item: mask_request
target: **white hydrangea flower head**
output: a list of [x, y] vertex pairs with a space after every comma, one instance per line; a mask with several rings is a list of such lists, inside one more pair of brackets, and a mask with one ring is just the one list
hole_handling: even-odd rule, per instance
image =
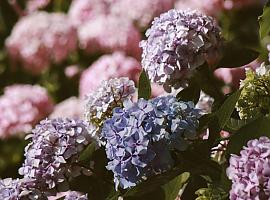
[[134, 82], [125, 77], [120, 78], [114, 78], [107, 81], [103, 81], [100, 87], [96, 91], [91, 93], [86, 97], [85, 114], [85, 119], [90, 123], [88, 124], [93, 124], [97, 126], [97, 127], [101, 127], [103, 121], [111, 116], [114, 108], [117, 107], [122, 107], [125, 102], [131, 100], [133, 95], [135, 95], [136, 90]]

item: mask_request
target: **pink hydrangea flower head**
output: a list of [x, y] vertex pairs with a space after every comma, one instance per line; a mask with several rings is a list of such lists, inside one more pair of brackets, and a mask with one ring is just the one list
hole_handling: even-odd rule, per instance
[[110, 13], [111, 5], [115, 0], [73, 0], [70, 7], [68, 14], [71, 20], [74, 25], [78, 26], [86, 22], [93, 20], [95, 20], [96, 17], [102, 15], [106, 15]]
[[141, 36], [138, 30], [134, 27], [132, 23], [124, 18], [100, 16], [94, 20], [88, 22], [78, 28], [78, 35], [80, 46], [81, 48], [86, 50], [89, 53], [93, 53], [97, 52], [104, 53], [110, 53], [116, 51], [123, 51], [130, 55], [140, 59], [141, 51], [139, 47], [139, 43], [141, 39]]
[[71, 97], [59, 103], [55, 106], [53, 111], [50, 115], [49, 118], [53, 119], [54, 118], [66, 118], [64, 117], [73, 118], [82, 118], [83, 116], [84, 109], [83, 108], [83, 102], [79, 99], [76, 97]]
[[30, 13], [36, 11], [45, 7], [52, 1], [50, 0], [28, 0], [26, 6], [26, 8], [29, 14]]
[[36, 12], [32, 14], [24, 17], [19, 20], [13, 29], [11, 35], [7, 38], [6, 43], [7, 48], [11, 58], [20, 61], [23, 65], [25, 69], [35, 74], [41, 73], [45, 69], [53, 62], [56, 63], [60, 62], [67, 58], [70, 53], [76, 50], [77, 44], [76, 30], [71, 24], [65, 14], [58, 13]]
[[200, 11], [200, 12], [204, 12], [203, 7], [203, 1], [205, 0], [199, 0], [201, 1], [195, 0], [177, 0], [175, 4], [175, 8], [179, 10], [184, 10], [189, 9], [194, 10], [196, 9]]
[[147, 28], [151, 21], [162, 13], [167, 11], [173, 8], [174, 6], [175, 0], [145, 0], [141, 1], [135, 0], [117, 0], [112, 6], [112, 14], [118, 15], [119, 16], [123, 16], [128, 19], [132, 21], [139, 27], [144, 29]]
[[240, 155], [232, 155], [230, 159], [230, 165], [227, 171], [227, 175], [230, 180], [232, 180], [232, 187], [230, 193], [230, 199], [232, 200], [245, 199], [249, 200], [262, 199], [270, 199], [270, 165], [269, 161], [270, 153], [270, 142], [269, 138], [265, 137], [261, 137], [258, 139], [250, 140], [240, 153]]
[[97, 89], [101, 84], [103, 80], [108, 80], [112, 78], [123, 77], [130, 77], [128, 78], [132, 80], [136, 80], [138, 79], [141, 68], [141, 66], [139, 62], [135, 59], [131, 57], [125, 56], [125, 54], [121, 52], [116, 52], [110, 55], [106, 55], [102, 56], [87, 69], [82, 73], [80, 80], [80, 86], [79, 92], [80, 90], [80, 96], [83, 97], [90, 92], [91, 92]]
[[12, 136], [18, 134], [30, 132], [33, 126], [50, 113], [53, 109], [53, 104], [46, 90], [38, 85], [13, 85], [5, 88], [4, 93], [0, 98], [0, 138], [4, 138]]

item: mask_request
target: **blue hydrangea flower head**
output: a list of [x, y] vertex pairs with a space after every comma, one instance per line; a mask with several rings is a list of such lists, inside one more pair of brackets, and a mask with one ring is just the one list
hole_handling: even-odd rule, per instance
[[128, 188], [136, 185], [140, 182], [155, 174], [159, 174], [171, 168], [174, 164], [170, 152], [171, 149], [185, 150], [191, 140], [196, 138], [196, 129], [198, 125], [199, 114], [191, 102], [177, 102], [176, 98], [172, 96], [163, 96], [148, 101], [140, 98], [137, 103], [126, 103], [123, 108], [115, 108], [113, 112], [113, 116], [105, 121], [102, 131], [102, 138], [106, 144], [106, 153], [109, 161], [107, 168], [114, 172], [114, 179], [117, 187]]

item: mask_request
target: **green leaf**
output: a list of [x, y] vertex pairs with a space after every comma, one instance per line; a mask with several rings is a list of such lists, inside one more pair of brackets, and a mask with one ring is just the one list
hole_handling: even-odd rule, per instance
[[200, 89], [197, 84], [193, 82], [193, 83], [190, 84], [189, 87], [186, 88], [180, 91], [177, 95], [177, 99], [179, 99], [185, 101], [193, 101], [194, 103], [198, 102], [200, 95]]
[[239, 129], [247, 124], [253, 120], [243, 120], [232, 118], [230, 118], [226, 125], [225, 130], [231, 133], [233, 133], [239, 130]]
[[262, 136], [266, 136], [270, 137], [270, 119], [266, 117], [262, 117], [244, 126], [231, 137], [227, 149], [226, 153], [229, 155], [230, 154], [238, 154], [243, 147], [244, 146], [246, 146], [248, 141], [254, 139], [258, 138]]
[[140, 98], [149, 99], [151, 96], [151, 86], [150, 81], [145, 71], [143, 70], [140, 75], [138, 89], [138, 98]]
[[93, 154], [96, 149], [96, 144], [94, 143], [92, 143], [88, 145], [86, 149], [82, 152], [79, 158], [79, 161], [83, 163], [88, 163], [90, 160]]
[[255, 60], [259, 55], [259, 53], [251, 49], [244, 47], [239, 46], [241, 45], [234, 43], [233, 41], [226, 44], [225, 45], [223, 53], [223, 56], [217, 65], [218, 68], [234, 68], [243, 66]]
[[241, 92], [241, 90], [237, 90], [237, 91], [227, 98], [225, 101], [217, 111], [216, 110], [215, 116], [218, 122], [220, 129], [223, 129], [229, 120], [235, 108], [235, 106], [240, 96]]
[[151, 178], [141, 183], [135, 187], [127, 191], [123, 196], [124, 197], [136, 196], [140, 196], [150, 192], [167, 183], [175, 177], [184, 172], [180, 169], [176, 169], [165, 173]]
[[263, 14], [259, 17], [260, 31], [260, 37], [262, 41], [265, 37], [266, 37], [270, 35], [270, 1], [268, 1], [265, 6], [263, 10]]
[[188, 180], [190, 176], [190, 173], [186, 172], [185, 172], [180, 175], [176, 177], [172, 180], [166, 184], [162, 186], [162, 188], [165, 194], [165, 199], [163, 200], [175, 200], [178, 195], [178, 194], [180, 190]]

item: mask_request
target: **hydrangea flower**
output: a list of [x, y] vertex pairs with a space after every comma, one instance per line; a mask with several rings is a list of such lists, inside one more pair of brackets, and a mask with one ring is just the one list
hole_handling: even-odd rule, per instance
[[97, 17], [110, 14], [111, 6], [115, 1], [116, 0], [73, 0], [70, 6], [68, 13], [69, 17], [74, 25], [78, 27], [89, 21], [94, 21]]
[[250, 140], [240, 153], [240, 156], [236, 155], [232, 155], [230, 159], [230, 165], [227, 171], [227, 175], [232, 182], [232, 187], [230, 193], [230, 200], [245, 199], [270, 199], [270, 174], [269, 176], [270, 166], [269, 160], [270, 154], [270, 142], [269, 138], [265, 137], [261, 137], [258, 139]]
[[60, 118], [64, 117], [73, 118], [82, 118], [84, 113], [83, 104], [82, 100], [76, 97], [71, 97], [57, 104], [54, 108], [53, 112], [50, 114], [49, 118], [53, 119], [54, 118]]
[[0, 199], [3, 200], [47, 200], [47, 198], [44, 193], [41, 192], [33, 188], [33, 182], [29, 181], [31, 180], [23, 179], [15, 179], [8, 178], [0, 180]]
[[95, 91], [101, 84], [103, 80], [108, 80], [112, 78], [125, 77], [130, 77], [128, 78], [134, 81], [138, 79], [140, 71], [141, 71], [141, 66], [139, 62], [135, 59], [131, 57], [127, 56], [125, 56], [125, 54], [121, 52], [114, 52], [113, 54], [107, 55], [103, 55], [87, 69], [82, 73], [80, 80], [80, 96], [82, 97], [91, 92]]
[[147, 40], [142, 41], [140, 44], [143, 50], [142, 59], [142, 65], [148, 74], [149, 77], [152, 82], [156, 82], [163, 85], [165, 90], [170, 92], [171, 87], [177, 89], [184, 84], [186, 79], [191, 76], [196, 68], [200, 66], [205, 62], [213, 65], [219, 57], [219, 52], [221, 44], [221, 36], [219, 27], [216, 26], [213, 18], [204, 15], [196, 11], [190, 11], [170, 10], [154, 20], [151, 28], [147, 30], [146, 34]]
[[175, 0], [145, 0], [141, 1], [125, 0], [73, 0], [68, 13], [72, 21], [76, 26], [80, 26], [86, 22], [93, 21], [97, 18], [101, 16], [116, 17], [121, 18], [125, 18], [132, 23], [136, 24], [140, 28], [145, 28], [149, 25], [153, 18], [166, 11], [173, 8]]
[[115, 51], [121, 51], [125, 52], [129, 55], [136, 57], [134, 58], [139, 58], [141, 54], [141, 50], [139, 47], [139, 43], [141, 39], [140, 32], [135, 28], [131, 22], [124, 18], [115, 17], [111, 16], [98, 16], [95, 20], [89, 21], [78, 28], [78, 37], [81, 48], [86, 50], [89, 53], [111, 53]]
[[104, 122], [102, 133], [102, 138], [106, 143], [106, 150], [107, 158], [110, 160], [106, 168], [113, 171], [116, 188], [120, 185], [124, 189], [135, 186], [135, 185], [153, 175], [161, 173], [169, 169], [174, 165], [173, 160], [170, 154], [170, 149], [185, 150], [191, 140], [196, 139], [196, 129], [198, 126], [199, 113], [191, 102], [177, 102], [176, 98], [172, 96], [166, 96], [162, 97], [158, 97], [152, 100], [148, 101], [141, 99], [136, 103], [126, 103], [124, 108], [115, 108], [112, 117]]
[[8, 51], [11, 58], [22, 63], [24, 68], [28, 71], [34, 74], [39, 74], [50, 66], [51, 63], [58, 63], [62, 61], [67, 58], [70, 53], [76, 50], [77, 46], [77, 37], [76, 30], [71, 24], [65, 14], [55, 13], [38, 12], [34, 12], [34, 13], [23, 17], [17, 22], [12, 31], [11, 35], [7, 38], [6, 42], [6, 46]]
[[49, 114], [53, 109], [53, 104], [45, 88], [37, 85], [12, 85], [5, 88], [4, 93], [0, 98], [0, 138], [5, 138], [21, 134], [29, 133], [34, 125]]
[[134, 23], [140, 28], [145, 29], [150, 23], [153, 19], [162, 13], [167, 11], [173, 8], [175, 0], [145, 0], [141, 1], [127, 0], [118, 0], [113, 3], [111, 7], [111, 11], [113, 15], [118, 15], [116, 16], [124, 17], [128, 19]]
[[270, 66], [268, 65], [263, 64], [258, 68], [257, 68], [255, 73], [253, 70], [249, 69], [246, 72], [246, 79], [242, 81], [241, 80], [240, 88], [242, 88], [241, 94], [236, 106], [237, 110], [241, 119], [246, 119], [255, 118], [264, 114], [268, 114], [269, 112], [270, 100], [270, 93], [269, 95], [270, 87]]
[[130, 100], [134, 94], [136, 90], [135, 86], [133, 81], [132, 81], [127, 78], [114, 78], [107, 81], [103, 81], [100, 87], [96, 91], [89, 94], [86, 98], [85, 103], [86, 101], [85, 110], [85, 117], [89, 124], [93, 124], [98, 127], [101, 127], [105, 119], [111, 117], [113, 109], [116, 107], [122, 107], [125, 102]]
[[87, 125], [82, 120], [76, 119], [63, 119], [59, 118], [50, 120], [48, 119], [41, 121], [35, 128], [30, 136], [32, 140], [25, 149], [25, 161], [23, 165], [19, 170], [19, 174], [24, 176], [26, 178], [32, 179], [35, 184], [35, 187], [42, 191], [46, 191], [50, 190], [55, 191], [55, 189], [62, 190], [60, 189], [68, 187], [68, 180], [75, 176], [79, 175], [82, 172], [88, 172], [86, 170], [78, 165], [77, 164], [80, 153], [92, 141], [94, 136], [92, 132], [89, 132]]

